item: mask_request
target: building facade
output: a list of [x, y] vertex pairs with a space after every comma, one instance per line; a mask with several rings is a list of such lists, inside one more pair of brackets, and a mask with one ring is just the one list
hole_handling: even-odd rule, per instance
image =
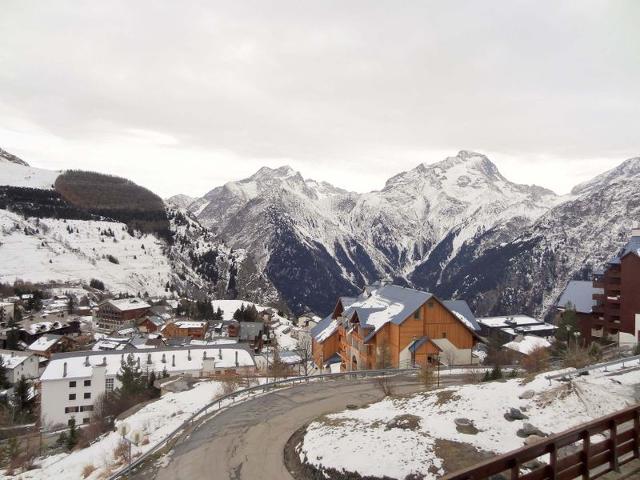
[[102, 329], [112, 331], [134, 323], [134, 321], [149, 314], [150, 305], [140, 299], [134, 298], [109, 300], [99, 305], [97, 315], [97, 319], [98, 327]]
[[457, 301], [444, 302], [429, 293], [392, 285], [369, 287], [357, 298], [340, 297], [331, 315], [321, 321], [311, 332], [313, 343], [313, 356], [316, 364], [323, 367], [339, 359], [342, 371], [379, 368], [393, 368], [440, 363], [451, 365], [478, 363], [471, 351], [479, 338], [476, 332], [479, 328], [465, 302]]
[[593, 275], [593, 287], [602, 289], [602, 293], [593, 293], [593, 299], [597, 302], [592, 309], [594, 315], [591, 327], [591, 338], [602, 338], [622, 344], [637, 344], [640, 327], [640, 229], [634, 229], [631, 238], [619, 254], [609, 261], [603, 272]]
[[122, 362], [128, 354], [132, 354], [135, 360], [143, 371], [159, 374], [166, 371], [170, 376], [183, 375], [194, 377], [209, 377], [226, 374], [254, 373], [256, 368], [254, 357], [248, 350], [234, 345], [219, 345], [215, 346], [193, 346], [177, 348], [161, 348], [150, 351], [116, 352], [78, 352], [58, 354], [53, 356], [40, 378], [41, 408], [41, 424], [47, 429], [61, 425], [67, 425], [73, 416], [77, 424], [89, 423], [96, 400], [102, 395], [120, 387], [117, 377]]
[[164, 326], [161, 331], [166, 338], [186, 337], [203, 340], [206, 336], [208, 323], [204, 321], [188, 321], [175, 321]]

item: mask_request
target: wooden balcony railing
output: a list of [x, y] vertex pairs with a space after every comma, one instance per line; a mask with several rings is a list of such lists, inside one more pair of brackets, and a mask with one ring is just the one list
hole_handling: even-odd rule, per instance
[[[536, 443], [486, 461], [477, 465], [445, 476], [444, 480], [484, 480], [500, 474], [505, 478], [527, 480], [541, 480], [545, 479], [566, 480], [579, 478], [595, 479], [611, 471], [618, 471], [620, 466], [640, 457], [640, 404], [546, 438]], [[521, 467], [535, 459], [546, 461], [540, 466], [527, 471]], [[606, 440], [599, 440], [604, 436]]]

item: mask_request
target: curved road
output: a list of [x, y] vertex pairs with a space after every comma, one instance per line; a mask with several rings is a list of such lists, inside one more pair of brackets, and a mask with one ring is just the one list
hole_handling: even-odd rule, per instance
[[[296, 386], [249, 400], [229, 408], [209, 420], [176, 446], [169, 456], [169, 462], [157, 471], [155, 478], [159, 480], [198, 479], [225, 480], [245, 480], [266, 479], [293, 480], [283, 462], [284, 447], [289, 438], [301, 427], [319, 416], [342, 410], [349, 404], [363, 405], [380, 400], [383, 396], [375, 384], [375, 380], [351, 381], [338, 380], [334, 381], [317, 382]], [[423, 389], [412, 377], [394, 377], [395, 393], [412, 393]], [[448, 376], [441, 379], [444, 385], [462, 382], [462, 376]], [[140, 477], [148, 478], [149, 472], [141, 472]]]

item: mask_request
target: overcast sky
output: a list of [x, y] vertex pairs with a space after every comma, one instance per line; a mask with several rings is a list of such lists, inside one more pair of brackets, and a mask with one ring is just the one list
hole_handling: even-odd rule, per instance
[[523, 183], [537, 183], [565, 194], [575, 184], [640, 153], [640, 2], [633, 0], [505, 1], [305, 1], [124, 1], [0, 0], [0, 147], [44, 168], [84, 168], [124, 175], [166, 196], [177, 193], [199, 195], [226, 181], [246, 177], [264, 165], [290, 165], [306, 176], [362, 192], [383, 187], [385, 178], [423, 162], [432, 163], [465, 148], [486, 153], [509, 179]]

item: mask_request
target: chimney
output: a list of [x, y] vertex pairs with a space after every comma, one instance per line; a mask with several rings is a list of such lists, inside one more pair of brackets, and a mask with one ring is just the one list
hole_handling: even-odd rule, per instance
[[207, 357], [207, 352], [205, 349], [203, 352], [203, 359], [206, 359]]
[[164, 352], [162, 355], [162, 363], [166, 363], [166, 356]]
[[238, 352], [236, 349], [235, 354], [235, 364], [237, 368], [239, 365], [238, 356]]
[[220, 347], [219, 350], [218, 355], [219, 359], [222, 359], [222, 355]]
[[151, 364], [152, 363], [151, 359], [151, 355], [149, 352], [147, 359], [147, 364]]
[[64, 362], [63, 365], [63, 377], [66, 377], [67, 375], [67, 362]]
[[85, 367], [89, 367], [90, 366], [89, 357], [90, 356], [86, 356], [85, 359], [85, 364], [84, 362]]
[[103, 365], [106, 366], [107, 364], [106, 356], [104, 357], [103, 358]]
[[188, 360], [191, 361], [191, 352], [189, 348], [188, 353]]
[[172, 367], [175, 367], [175, 354], [173, 354], [172, 357]]
[[140, 367], [140, 358], [138, 355], [137, 360], [137, 366]]

